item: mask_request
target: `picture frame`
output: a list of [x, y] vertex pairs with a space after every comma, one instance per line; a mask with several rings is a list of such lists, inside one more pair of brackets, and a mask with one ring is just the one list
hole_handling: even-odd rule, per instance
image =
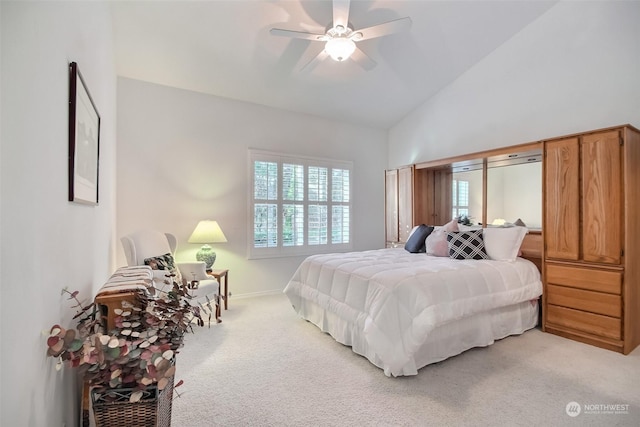
[[100, 141], [100, 116], [87, 87], [83, 77], [76, 62], [70, 62], [69, 67], [69, 76], [70, 80], [69, 91], [69, 151], [68, 158], [69, 192], [68, 201], [92, 205], [98, 205], [99, 197], [99, 163]]

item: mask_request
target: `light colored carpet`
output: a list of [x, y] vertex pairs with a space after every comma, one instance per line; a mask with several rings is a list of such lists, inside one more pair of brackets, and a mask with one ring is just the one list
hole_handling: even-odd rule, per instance
[[[185, 346], [178, 355], [176, 380], [182, 379], [186, 382], [178, 389], [183, 395], [173, 401], [173, 427], [216, 426], [562, 426], [640, 426], [640, 348], [626, 356], [534, 330], [499, 341], [490, 347], [473, 349], [442, 362], [422, 368], [416, 377], [387, 378], [381, 370], [296, 315], [284, 295], [270, 295], [261, 297], [231, 300], [228, 312], [223, 310], [223, 323], [207, 328], [199, 328], [187, 337]], [[606, 413], [609, 408], [589, 405], [613, 405], [628, 405], [627, 414]], [[570, 402], [580, 403], [582, 412], [576, 417], [567, 416], [566, 407]]]

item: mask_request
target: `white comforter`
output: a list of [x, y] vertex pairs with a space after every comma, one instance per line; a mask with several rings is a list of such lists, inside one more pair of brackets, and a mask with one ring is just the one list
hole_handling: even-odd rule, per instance
[[[519, 258], [514, 262], [483, 260], [459, 260], [409, 253], [400, 247], [360, 252], [314, 255], [304, 260], [284, 290], [298, 314], [308, 319], [315, 310], [316, 318], [311, 320], [323, 330], [332, 334], [337, 341], [354, 347], [354, 351], [364, 355], [383, 369], [386, 375], [410, 375], [418, 373], [412, 356], [425, 341], [432, 330], [449, 322], [481, 312], [538, 298], [543, 293], [539, 272], [532, 262]], [[324, 327], [324, 317], [343, 320], [341, 328]], [[322, 319], [317, 318], [318, 307], [322, 313]], [[355, 347], [366, 348], [367, 352], [359, 351]], [[374, 352], [376, 361], [371, 359]]]

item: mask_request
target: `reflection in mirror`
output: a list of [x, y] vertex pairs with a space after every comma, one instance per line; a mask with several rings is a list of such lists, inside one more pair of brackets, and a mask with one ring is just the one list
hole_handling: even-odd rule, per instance
[[482, 169], [475, 169], [452, 173], [452, 212], [451, 219], [463, 215], [468, 216], [473, 224], [477, 224], [482, 221], [483, 205], [482, 207], [483, 194]]
[[542, 164], [540, 160], [526, 163], [497, 167], [491, 167], [491, 162], [487, 171], [487, 220], [489, 224], [503, 220], [508, 223], [514, 223], [519, 217], [529, 229], [540, 229], [542, 225]]

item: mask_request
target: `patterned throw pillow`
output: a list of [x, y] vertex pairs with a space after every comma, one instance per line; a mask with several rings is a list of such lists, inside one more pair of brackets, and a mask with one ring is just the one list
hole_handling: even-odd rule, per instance
[[167, 254], [154, 257], [146, 258], [144, 261], [145, 265], [149, 265], [153, 270], [175, 270], [175, 263], [173, 257], [169, 252]]
[[489, 259], [485, 249], [482, 230], [472, 230], [474, 231], [458, 232], [450, 232], [447, 234], [447, 238], [449, 253], [449, 257], [453, 259], [473, 259], [477, 260], [484, 259]]
[[[175, 274], [175, 280], [178, 284], [182, 282], [180, 271], [176, 267], [175, 262], [173, 256], [169, 253], [162, 255], [148, 258], [144, 259], [144, 263], [152, 268], [152, 270], [166, 270], [168, 274]], [[165, 282], [170, 284], [168, 280], [165, 280]]]

